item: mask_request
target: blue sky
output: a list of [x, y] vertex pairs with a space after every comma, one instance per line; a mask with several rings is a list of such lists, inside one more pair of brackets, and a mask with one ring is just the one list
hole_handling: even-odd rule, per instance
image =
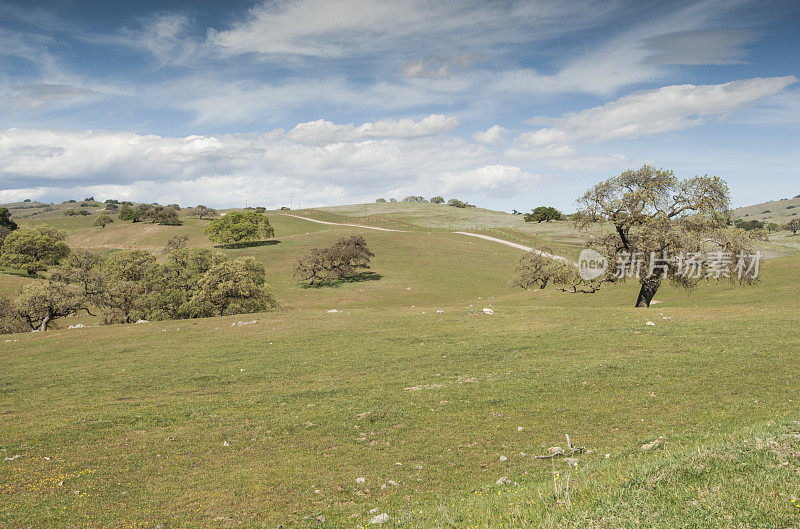
[[525, 1], [311, 0], [200, 2], [5, 2], [0, 0], [0, 202], [29, 198], [52, 201], [88, 196], [226, 207], [248, 204], [272, 207], [288, 204], [290, 194], [302, 206], [359, 202], [410, 195], [457, 197], [485, 207], [526, 210], [548, 203], [570, 212], [578, 195], [596, 181], [646, 163], [673, 169], [680, 176], [710, 173], [728, 180], [736, 206], [800, 194], [800, 30], [800, 3], [740, 1], [662, 2]]

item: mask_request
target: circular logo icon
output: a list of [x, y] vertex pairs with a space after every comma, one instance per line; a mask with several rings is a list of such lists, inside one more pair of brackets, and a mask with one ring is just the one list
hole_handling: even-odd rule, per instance
[[608, 261], [602, 254], [592, 249], [585, 249], [580, 252], [578, 261], [579, 273], [580, 277], [586, 281], [591, 281], [605, 274], [608, 267]]

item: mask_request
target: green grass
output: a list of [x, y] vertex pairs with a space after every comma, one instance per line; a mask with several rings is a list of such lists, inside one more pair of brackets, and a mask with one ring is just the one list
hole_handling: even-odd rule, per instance
[[[662, 287], [651, 310], [633, 309], [636, 284], [619, 285], [592, 295], [513, 289], [507, 285], [519, 251], [490, 242], [442, 232], [391, 233], [334, 227], [273, 215], [278, 244], [222, 251], [231, 256], [254, 255], [264, 263], [281, 309], [265, 314], [120, 326], [103, 326], [6, 336], [0, 344], [0, 527], [286, 527], [314, 525], [321, 514], [329, 527], [364, 526], [375, 508], [407, 527], [788, 527], [798, 522], [790, 497], [798, 494], [798, 449], [791, 420], [798, 420], [800, 319], [797, 308], [800, 256], [781, 257], [764, 262], [763, 283], [752, 287], [704, 284], [694, 293]], [[305, 289], [290, 276], [293, 262], [304, 251], [361, 232], [376, 254], [372, 269], [380, 279]], [[72, 241], [100, 248], [130, 241], [158, 250], [169, 236], [203, 228], [199, 221], [142, 236], [143, 225], [121, 224], [115, 240], [87, 225], [68, 225]], [[564, 441], [564, 433], [589, 450], [580, 460], [568, 510], [554, 491], [552, 463], [530, 457]], [[663, 434], [667, 448], [641, 453], [640, 445]], [[758, 439], [775, 438], [779, 450], [755, 448]], [[2, 274], [0, 287], [26, 279]], [[567, 465], [557, 462], [559, 484], [563, 486]], [[518, 485], [493, 485], [504, 476]], [[495, 315], [479, 313], [490, 305]]]

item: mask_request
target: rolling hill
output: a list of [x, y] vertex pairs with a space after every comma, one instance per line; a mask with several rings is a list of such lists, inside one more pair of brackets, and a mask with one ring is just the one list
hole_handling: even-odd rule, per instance
[[[368, 208], [364, 224], [406, 230], [394, 232], [321, 224], [270, 212], [277, 236], [272, 244], [234, 250], [217, 248], [228, 255], [252, 255], [265, 264], [280, 309], [262, 314], [99, 327], [89, 316], [76, 319], [88, 327], [4, 336], [0, 343], [0, 452], [0, 525], [11, 527], [345, 527], [362, 526], [385, 512], [393, 525], [412, 527], [560, 527], [591, 526], [714, 527], [721, 518], [733, 526], [781, 527], [797, 520], [792, 495], [800, 484], [799, 461], [791, 456], [798, 417], [800, 325], [796, 304], [800, 257], [785, 246], [764, 264], [764, 283], [750, 287], [704, 284], [695, 293], [663, 286], [651, 310], [632, 309], [637, 284], [615, 286], [590, 295], [571, 295], [550, 289], [526, 291], [507, 285], [520, 250], [447, 231], [468, 227], [470, 210], [426, 204]], [[158, 252], [171, 235], [187, 234], [193, 246], [210, 246], [202, 231], [206, 222], [186, 217], [183, 227], [117, 222], [103, 229], [91, 227], [92, 217], [44, 217], [18, 218], [23, 226], [45, 221], [68, 230], [70, 245], [107, 251], [132, 247]], [[311, 288], [298, 284], [290, 271], [298, 254], [351, 234], [363, 234], [375, 254], [371, 280]], [[479, 209], [485, 231], [533, 241], [551, 241], [560, 251], [575, 252], [581, 245], [569, 222], [526, 225], [517, 216]], [[565, 433], [586, 450], [573, 466], [532, 457], [564, 443]], [[355, 219], [359, 205], [293, 212], [328, 221]], [[8, 293], [30, 278], [0, 273], [0, 285]], [[640, 446], [663, 436], [664, 444], [648, 452]]]

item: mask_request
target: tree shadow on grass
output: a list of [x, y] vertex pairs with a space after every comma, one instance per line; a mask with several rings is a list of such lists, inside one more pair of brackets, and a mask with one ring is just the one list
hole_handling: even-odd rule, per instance
[[382, 275], [372, 271], [365, 271], [351, 277], [323, 282], [319, 282], [312, 284], [303, 284], [301, 288], [337, 288], [343, 284], [364, 282], [369, 281], [377, 281], [382, 279]]
[[272, 240], [258, 241], [254, 241], [237, 243], [223, 244], [215, 245], [214, 248], [227, 249], [239, 249], [275, 245], [280, 243], [280, 240], [270, 239]]

